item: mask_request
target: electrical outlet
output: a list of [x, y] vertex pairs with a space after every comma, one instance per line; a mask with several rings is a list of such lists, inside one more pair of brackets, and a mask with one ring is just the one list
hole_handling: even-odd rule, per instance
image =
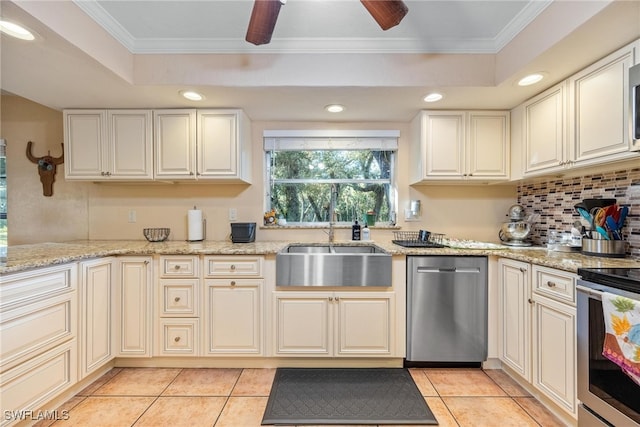
[[128, 222], [131, 223], [136, 223], [137, 220], [136, 215], [136, 211], [134, 210], [129, 210], [128, 217]]
[[234, 221], [237, 220], [237, 209], [235, 208], [229, 208], [229, 219], [230, 221]]

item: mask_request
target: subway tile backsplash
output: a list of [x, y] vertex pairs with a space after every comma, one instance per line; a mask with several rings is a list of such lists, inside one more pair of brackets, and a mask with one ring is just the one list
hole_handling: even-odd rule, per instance
[[629, 213], [623, 230], [623, 239], [629, 242], [627, 255], [640, 261], [640, 167], [627, 170], [620, 170], [599, 174], [595, 174], [578, 177], [552, 179], [520, 184], [517, 191], [518, 203], [525, 207], [527, 215], [534, 213], [540, 214], [540, 220], [534, 226], [530, 235], [534, 245], [545, 245], [547, 241], [547, 234], [549, 230], [569, 232], [574, 221], [579, 219], [579, 215], [574, 208], [574, 205], [584, 199], [593, 198], [616, 198], [619, 205], [628, 205]]

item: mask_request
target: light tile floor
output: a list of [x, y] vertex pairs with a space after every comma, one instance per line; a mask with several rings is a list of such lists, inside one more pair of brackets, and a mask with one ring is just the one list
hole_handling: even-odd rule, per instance
[[[60, 407], [58, 411], [68, 410], [69, 420], [52, 422], [42, 421], [36, 427], [68, 427], [72, 426], [93, 427], [111, 426], [118, 427], [199, 427], [256, 427], [260, 424], [276, 369], [177, 369], [155, 368], [114, 368]], [[457, 426], [461, 427], [530, 426], [556, 427], [564, 425], [526, 391], [500, 370], [458, 369], [417, 369], [409, 369], [415, 382], [438, 421], [441, 427]]]

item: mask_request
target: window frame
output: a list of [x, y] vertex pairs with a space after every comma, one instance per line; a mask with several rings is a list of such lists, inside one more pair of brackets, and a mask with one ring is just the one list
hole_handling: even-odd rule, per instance
[[[265, 212], [271, 211], [271, 190], [272, 186], [271, 171], [271, 152], [289, 150], [287, 151], [356, 150], [387, 151], [392, 152], [392, 157], [390, 165], [389, 179], [328, 179], [296, 178], [278, 179], [278, 183], [307, 184], [311, 183], [320, 184], [389, 184], [388, 194], [390, 211], [397, 212], [397, 158], [399, 131], [265, 131], [263, 135], [264, 165], [264, 199], [263, 204]], [[316, 222], [290, 222], [296, 226], [309, 227], [327, 226], [330, 221], [320, 221]], [[350, 225], [352, 221], [339, 221], [338, 225]], [[392, 225], [391, 220], [386, 220], [378, 223]]]

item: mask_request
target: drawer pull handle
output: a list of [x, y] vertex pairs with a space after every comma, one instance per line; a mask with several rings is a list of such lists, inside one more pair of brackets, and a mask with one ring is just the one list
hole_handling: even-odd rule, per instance
[[176, 343], [180, 341], [180, 337], [178, 336], [174, 338], [174, 340]]
[[236, 281], [231, 281], [230, 284], [231, 286], [235, 286], [236, 285]]
[[232, 271], [236, 269], [236, 266], [235, 265], [231, 265], [230, 268]]
[[174, 302], [179, 302], [181, 298], [179, 297], [175, 297], [174, 300]]
[[548, 288], [549, 287], [555, 287], [556, 285], [556, 283], [549, 281], [547, 283]]

